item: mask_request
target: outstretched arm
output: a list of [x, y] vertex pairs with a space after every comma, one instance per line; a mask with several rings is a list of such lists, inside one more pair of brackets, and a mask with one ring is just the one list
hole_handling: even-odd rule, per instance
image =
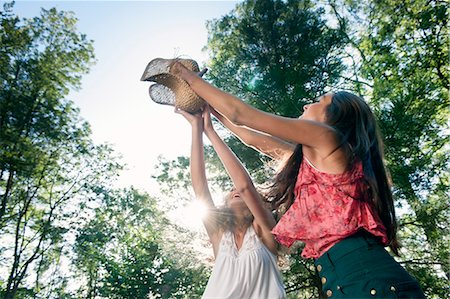
[[[176, 109], [176, 112], [183, 115], [189, 122], [192, 128], [192, 140], [191, 147], [190, 168], [192, 185], [196, 199], [203, 203], [209, 211], [214, 210], [215, 206], [213, 202], [207, 182], [205, 170], [203, 139], [203, 120], [201, 114], [192, 115], [182, 110]], [[203, 221], [209, 237], [214, 247], [214, 252], [216, 252], [217, 229], [215, 223], [206, 217]]]
[[245, 168], [239, 160], [219, 136], [218, 136], [211, 123], [209, 108], [207, 106], [203, 113], [204, 123], [204, 131], [206, 135], [210, 140], [213, 146], [234, 184], [236, 190], [244, 201], [254, 217], [256, 225], [260, 228], [261, 233], [261, 237], [264, 243], [272, 252], [276, 253], [276, 243], [270, 230], [276, 225], [275, 220], [270, 211], [263, 206], [262, 200]]
[[324, 123], [299, 119], [282, 117], [259, 110], [247, 104], [238, 98], [219, 89], [213, 86], [177, 62], [172, 69], [187, 82], [196, 93], [206, 101], [221, 114], [234, 124], [245, 126], [295, 144], [301, 144], [314, 150], [316, 154], [322, 157], [327, 157], [337, 149], [339, 142], [338, 138], [334, 129]]
[[270, 157], [275, 160], [283, 160], [287, 157], [291, 155], [295, 148], [294, 144], [287, 142], [276, 137], [271, 136], [267, 134], [250, 129], [243, 126], [239, 126], [235, 125], [222, 115], [215, 110], [216, 109], [211, 108], [211, 113], [229, 130], [236, 136], [246, 145], [253, 148], [258, 151]]

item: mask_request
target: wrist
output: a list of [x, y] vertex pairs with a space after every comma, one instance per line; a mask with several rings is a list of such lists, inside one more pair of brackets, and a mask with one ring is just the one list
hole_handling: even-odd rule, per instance
[[214, 128], [210, 126], [205, 126], [204, 128], [204, 132], [207, 134], [209, 134], [213, 132], [214, 132]]
[[213, 127], [205, 127], [204, 130], [205, 135], [209, 138], [215, 135], [217, 135], [217, 133]]
[[192, 129], [196, 131], [203, 131], [203, 127], [201, 122], [195, 121], [191, 123]]

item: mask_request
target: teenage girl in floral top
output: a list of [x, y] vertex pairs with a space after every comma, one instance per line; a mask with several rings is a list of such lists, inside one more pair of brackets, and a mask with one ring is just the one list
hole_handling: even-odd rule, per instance
[[171, 71], [185, 79], [193, 90], [217, 111], [216, 116], [247, 144], [270, 156], [278, 159], [288, 157], [284, 167], [278, 174], [270, 194], [273, 205], [284, 214], [272, 232], [281, 244], [289, 246], [298, 239], [306, 244], [301, 256], [314, 259], [323, 285], [323, 291], [328, 297], [337, 298], [425, 298], [418, 284], [391, 256], [384, 247], [388, 245], [394, 254], [398, 254], [399, 247], [396, 236], [397, 225], [391, 191], [383, 161], [382, 144], [374, 116], [367, 104], [359, 97], [347, 92], [332, 93], [321, 96], [315, 103], [304, 106], [304, 113], [297, 119], [281, 117], [253, 108], [239, 99], [214, 87], [175, 61]]

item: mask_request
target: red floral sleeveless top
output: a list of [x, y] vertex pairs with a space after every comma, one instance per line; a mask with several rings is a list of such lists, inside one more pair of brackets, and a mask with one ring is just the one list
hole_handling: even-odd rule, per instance
[[385, 228], [369, 200], [368, 185], [364, 178], [362, 162], [358, 160], [353, 165], [351, 169], [341, 174], [330, 174], [319, 171], [304, 157], [301, 164], [294, 191], [295, 201], [272, 230], [277, 242], [289, 247], [297, 240], [304, 242], [305, 246], [302, 252], [303, 258], [318, 258], [335, 244], [341, 240], [355, 233], [360, 229], [364, 229], [373, 235], [379, 237], [383, 245], [387, 245], [388, 241]]

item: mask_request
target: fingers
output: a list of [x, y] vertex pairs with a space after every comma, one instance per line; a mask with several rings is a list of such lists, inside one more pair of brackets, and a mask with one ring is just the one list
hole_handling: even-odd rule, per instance
[[210, 106], [208, 105], [207, 104], [204, 108], [202, 115], [205, 129], [212, 129], [212, 124], [210, 110]]
[[205, 123], [211, 122], [211, 112], [210, 107], [207, 103], [207, 105], [205, 105], [203, 109], [202, 116], [205, 121]]
[[177, 107], [175, 107], [174, 110], [175, 113], [180, 114], [184, 116], [186, 116], [188, 113], [189, 115], [189, 113]]
[[195, 116], [183, 110], [176, 107], [175, 106], [174, 112], [178, 114], [181, 114], [184, 118], [190, 122], [192, 122], [195, 117]]
[[183, 65], [183, 64], [176, 60], [170, 65], [170, 69], [169, 72], [173, 74], [178, 74], [178, 75], [183, 71], [188, 69]]
[[198, 112], [194, 114], [192, 114], [179, 108], [175, 107], [174, 112], [178, 114], [180, 114], [192, 124], [195, 122], [202, 122], [202, 118], [203, 118], [202, 112]]
[[202, 114], [205, 115], [205, 114], [209, 114], [210, 112], [210, 106], [207, 104], [205, 104], [205, 106], [203, 108]]
[[191, 115], [193, 116], [197, 114], [199, 114], [202, 112], [192, 113], [191, 113], [177, 107], [175, 107], [174, 110], [174, 112], [179, 114], [186, 115]]

